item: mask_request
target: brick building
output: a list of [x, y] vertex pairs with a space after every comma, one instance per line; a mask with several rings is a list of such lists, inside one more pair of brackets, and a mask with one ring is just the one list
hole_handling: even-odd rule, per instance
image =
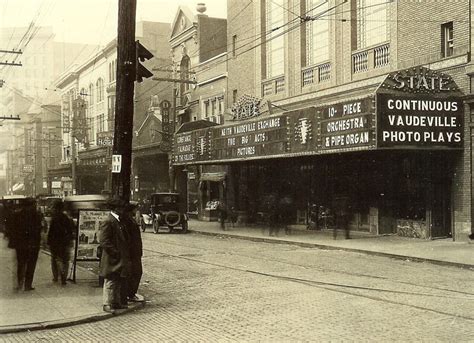
[[[471, 50], [470, 2], [409, 1], [359, 0], [342, 1], [298, 0], [264, 0], [249, 2], [229, 0], [227, 29], [228, 53], [228, 93], [233, 95], [232, 105], [226, 108], [236, 122], [177, 134], [173, 161], [187, 170], [192, 166], [225, 170], [224, 181], [227, 190], [218, 196], [236, 211], [242, 220], [253, 221], [263, 220], [273, 209], [278, 209], [286, 223], [304, 225], [310, 221], [311, 209], [317, 208], [338, 227], [348, 225], [351, 229], [376, 234], [394, 234], [423, 238], [450, 237], [463, 241], [471, 231], [472, 205], [472, 185], [469, 96], [471, 92], [470, 75], [474, 70], [470, 62]], [[192, 154], [182, 152], [182, 146], [189, 146]]]

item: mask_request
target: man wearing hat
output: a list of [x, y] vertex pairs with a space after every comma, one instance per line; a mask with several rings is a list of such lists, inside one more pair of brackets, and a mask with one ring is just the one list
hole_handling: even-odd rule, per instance
[[52, 205], [52, 217], [48, 233], [47, 242], [51, 252], [51, 265], [53, 277], [53, 282], [58, 282], [60, 276], [61, 284], [66, 286], [66, 281], [70, 257], [70, 249], [72, 245], [74, 232], [74, 225], [72, 220], [63, 212], [64, 204], [62, 200], [58, 199]]
[[111, 211], [106, 221], [102, 222], [99, 238], [100, 246], [102, 249], [102, 253], [100, 265], [100, 275], [104, 277], [103, 296], [103, 307], [104, 311], [113, 313], [118, 309], [122, 309], [127, 308], [127, 304], [122, 301], [121, 296], [121, 289], [126, 286], [126, 281], [130, 271], [130, 256], [128, 243], [129, 241], [127, 225], [123, 218], [126, 203], [120, 199], [114, 198], [108, 202]]

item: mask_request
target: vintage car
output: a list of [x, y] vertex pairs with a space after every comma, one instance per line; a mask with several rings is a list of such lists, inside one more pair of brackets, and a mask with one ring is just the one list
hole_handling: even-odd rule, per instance
[[172, 232], [178, 230], [182, 233], [186, 233], [188, 229], [188, 217], [180, 207], [180, 199], [178, 193], [155, 193], [150, 196], [150, 202], [149, 211], [141, 213], [140, 223], [143, 233], [149, 225], [153, 228], [154, 233], [157, 233], [164, 229], [168, 232]]

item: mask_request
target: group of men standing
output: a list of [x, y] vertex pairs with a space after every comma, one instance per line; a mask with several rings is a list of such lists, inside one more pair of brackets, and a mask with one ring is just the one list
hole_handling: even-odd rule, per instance
[[[120, 199], [111, 199], [108, 204], [111, 211], [106, 220], [101, 225], [99, 235], [100, 266], [100, 276], [104, 278], [103, 293], [103, 310], [113, 313], [118, 309], [126, 308], [128, 302], [142, 301], [136, 296], [143, 271], [141, 261], [143, 251], [142, 246], [141, 231], [135, 219], [136, 206]], [[36, 207], [35, 199], [25, 198], [9, 205], [2, 205], [2, 215], [5, 225], [5, 236], [8, 240], [8, 247], [15, 250], [17, 263], [15, 290], [22, 290], [29, 291], [34, 290], [33, 281], [41, 243], [41, 233], [45, 225], [45, 220]], [[69, 263], [74, 240], [74, 234], [75, 228], [73, 220], [64, 212], [64, 202], [59, 198], [51, 206], [52, 214], [48, 229], [47, 242], [51, 255], [51, 266], [53, 281], [66, 285], [69, 268]]]
[[114, 199], [109, 202], [111, 211], [106, 221], [102, 223], [99, 235], [99, 239], [101, 252], [100, 271], [100, 275], [104, 278], [103, 295], [103, 311], [114, 313], [116, 310], [127, 308], [127, 303], [132, 302], [141, 301], [137, 296], [137, 292], [142, 274], [142, 268], [141, 259], [143, 250], [140, 230], [135, 218], [135, 214], [136, 206], [125, 202], [119, 199]]

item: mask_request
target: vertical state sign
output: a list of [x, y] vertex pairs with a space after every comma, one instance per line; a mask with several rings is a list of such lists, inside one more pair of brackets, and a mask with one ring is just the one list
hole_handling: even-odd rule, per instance
[[447, 148], [462, 148], [463, 144], [463, 108], [462, 101], [455, 98], [441, 98], [422, 96], [414, 97], [393, 95], [389, 94], [377, 94], [378, 120], [378, 147], [384, 148], [397, 147], [417, 147], [428, 148], [432, 147]]
[[374, 137], [375, 139], [375, 118], [374, 97], [354, 100], [323, 107], [316, 109], [320, 120], [319, 145], [322, 152], [332, 150], [339, 150], [344, 151], [353, 150], [357, 150], [371, 146], [375, 146]]

